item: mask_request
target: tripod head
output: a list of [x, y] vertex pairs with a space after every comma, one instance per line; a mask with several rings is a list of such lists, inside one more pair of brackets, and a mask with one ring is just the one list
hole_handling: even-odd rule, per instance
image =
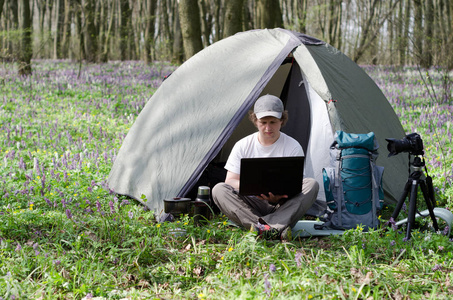
[[[411, 170], [414, 172], [423, 172], [423, 167], [425, 167], [426, 166], [424, 158], [423, 159], [418, 156], [415, 156], [413, 160], [411, 162], [410, 155], [409, 153], [409, 170], [413, 169]], [[411, 174], [410, 170], [409, 173]]]

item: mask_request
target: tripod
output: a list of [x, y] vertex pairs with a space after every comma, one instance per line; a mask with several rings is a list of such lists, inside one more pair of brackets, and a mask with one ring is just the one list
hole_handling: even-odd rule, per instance
[[[422, 167], [425, 167], [426, 172], [425, 161], [420, 159], [420, 157], [416, 156], [411, 164], [413, 171], [409, 176], [405, 185], [404, 190], [392, 215], [393, 221], [397, 218], [408, 194], [410, 194], [409, 210], [407, 228], [406, 240], [411, 239], [411, 232], [414, 225], [417, 201], [417, 197], [418, 187], [420, 187], [431, 218], [432, 220], [434, 229], [438, 232], [438, 225], [434, 213], [435, 200], [434, 199], [434, 191], [432, 183], [432, 179], [429, 175], [426, 179], [423, 175]], [[410, 154], [409, 156], [409, 162], [410, 160]]]

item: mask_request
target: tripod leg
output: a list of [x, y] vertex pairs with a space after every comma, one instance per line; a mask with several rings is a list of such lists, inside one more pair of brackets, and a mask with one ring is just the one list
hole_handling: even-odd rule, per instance
[[427, 205], [430, 216], [433, 222], [433, 226], [436, 232], [439, 230], [438, 224], [434, 214], [433, 207], [433, 202], [430, 196], [429, 197], [429, 192], [427, 187], [424, 181], [420, 181], [420, 185], [421, 189], [422, 190], [426, 205]]
[[397, 220], [396, 219], [398, 216], [402, 207], [409, 192], [411, 184], [411, 180], [408, 180], [405, 185], [404, 188], [402, 195], [401, 194], [399, 201], [398, 199], [397, 205], [392, 215], [393, 220]]
[[411, 237], [411, 233], [413, 225], [414, 227], [415, 218], [417, 193], [417, 189], [419, 184], [418, 180], [413, 179], [412, 182], [410, 196], [410, 203], [408, 219], [407, 230], [406, 238], [408, 241]]

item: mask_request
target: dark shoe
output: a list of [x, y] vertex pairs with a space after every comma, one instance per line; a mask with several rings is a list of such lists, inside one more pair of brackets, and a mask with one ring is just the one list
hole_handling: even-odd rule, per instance
[[254, 231], [257, 232], [258, 237], [265, 238], [263, 239], [270, 240], [274, 240], [279, 238], [279, 233], [277, 229], [273, 228], [266, 224], [264, 224], [258, 223], [258, 224], [254, 226]]

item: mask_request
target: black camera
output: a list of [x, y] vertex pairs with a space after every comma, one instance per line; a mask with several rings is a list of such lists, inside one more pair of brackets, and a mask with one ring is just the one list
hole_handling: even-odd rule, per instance
[[388, 142], [387, 148], [389, 152], [389, 157], [396, 155], [402, 152], [407, 152], [413, 155], [424, 155], [424, 149], [423, 142], [419, 134], [415, 133], [407, 134], [403, 139], [400, 140], [389, 138], [385, 140]]

